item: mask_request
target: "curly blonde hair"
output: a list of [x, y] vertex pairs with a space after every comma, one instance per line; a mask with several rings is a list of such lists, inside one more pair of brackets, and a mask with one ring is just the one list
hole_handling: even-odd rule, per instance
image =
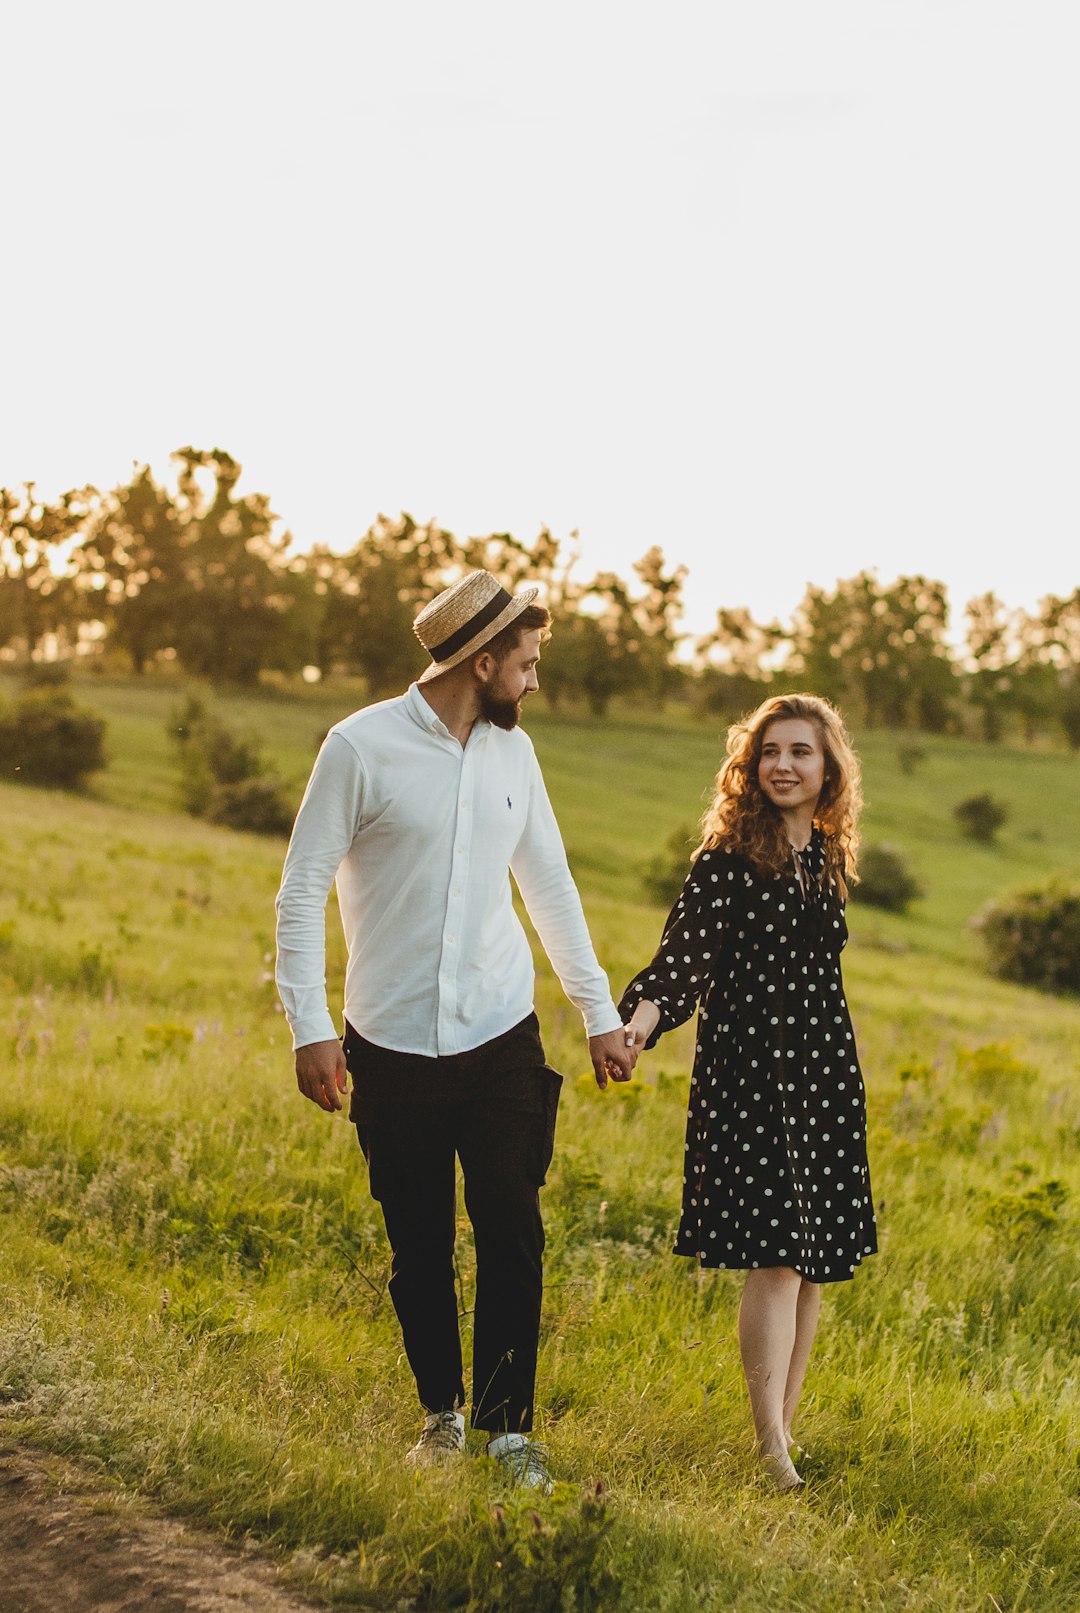
[[860, 766], [839, 712], [825, 698], [799, 693], [772, 697], [727, 731], [727, 755], [717, 775], [714, 797], [701, 819], [702, 842], [692, 856], [719, 846], [743, 856], [762, 872], [780, 873], [790, 866], [791, 850], [781, 814], [763, 792], [757, 776], [766, 730], [776, 720], [801, 719], [811, 723], [818, 734], [824, 754], [824, 784], [814, 812], [814, 822], [825, 834], [825, 873], [832, 876], [842, 897], [846, 897], [849, 884], [857, 883], [858, 818], [862, 805]]

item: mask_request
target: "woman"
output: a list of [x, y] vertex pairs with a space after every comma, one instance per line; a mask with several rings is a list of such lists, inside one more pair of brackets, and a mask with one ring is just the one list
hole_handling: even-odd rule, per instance
[[800, 694], [772, 698], [729, 731], [727, 753], [702, 824], [703, 838], [653, 961], [631, 982], [622, 999], [628, 1046], [651, 1047], [659, 1035], [685, 1021], [701, 1001], [687, 1128], [683, 1207], [675, 1249], [708, 1267], [747, 1270], [739, 1316], [739, 1339], [760, 1458], [779, 1489], [795, 1489], [803, 1483], [791, 1459], [792, 1428], [818, 1318], [821, 1284], [850, 1278], [861, 1259], [877, 1249], [865, 1143], [865, 1095], [840, 972], [847, 884], [854, 878], [861, 793], [858, 763], [839, 715], [824, 699]]

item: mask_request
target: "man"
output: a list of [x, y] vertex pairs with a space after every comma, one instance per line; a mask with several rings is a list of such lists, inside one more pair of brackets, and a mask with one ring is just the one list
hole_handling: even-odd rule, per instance
[[[537, 666], [550, 619], [531, 587], [512, 597], [489, 572], [473, 572], [437, 597], [418, 616], [413, 628], [433, 662], [404, 695], [358, 711], [330, 730], [316, 763], [293, 830], [278, 898], [278, 986], [293, 1031], [298, 1088], [325, 1111], [338, 1110], [352, 1075], [351, 1111], [393, 1254], [390, 1289], [426, 1420], [409, 1458], [416, 1466], [445, 1461], [464, 1451], [464, 1389], [454, 1276], [455, 1156], [460, 1157], [476, 1248], [472, 1425], [488, 1434], [488, 1450], [517, 1481], [550, 1489], [544, 1453], [530, 1438], [542, 1287], [543, 1230], [537, 1197], [550, 1161], [561, 1077], [547, 1067], [533, 1007], [534, 973], [528, 941], [512, 907], [509, 869], [565, 991], [583, 1014], [597, 1083], [629, 1078], [635, 1059], [595, 956], [532, 745], [517, 725], [524, 696], [538, 689]], [[336, 1037], [325, 994], [324, 909], [335, 876], [348, 951], [344, 1046]]]

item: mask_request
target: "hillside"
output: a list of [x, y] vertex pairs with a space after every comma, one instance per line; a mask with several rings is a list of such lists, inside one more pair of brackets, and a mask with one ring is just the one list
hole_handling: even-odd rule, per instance
[[[10, 1073], [0, 1092], [0, 1286], [0, 1428], [6, 1437], [94, 1459], [104, 1476], [190, 1517], [279, 1548], [302, 1584], [373, 1606], [534, 1607], [542, 1584], [593, 1584], [593, 1607], [848, 1610], [1024, 1609], [1071, 1613], [1080, 1601], [1080, 1487], [1077, 1480], [1080, 1144], [1080, 1003], [1007, 986], [985, 976], [969, 918], [999, 890], [1058, 872], [1080, 877], [1074, 759], [928, 738], [914, 775], [901, 773], [894, 734], [858, 736], [868, 801], [864, 834], [908, 853], [928, 892], [907, 919], [853, 906], [846, 977], [867, 1075], [881, 1256], [828, 1296], [804, 1413], [810, 1493], [795, 1503], [768, 1496], [753, 1475], [733, 1331], [738, 1278], [702, 1278], [668, 1253], [678, 1194], [691, 1031], [668, 1038], [627, 1091], [594, 1092], [576, 1019], [541, 958], [539, 1006], [550, 1059], [568, 1078], [547, 1193], [548, 1291], [540, 1381], [544, 1435], [565, 1485], [534, 1521], [525, 1507], [492, 1519], [495, 1483], [482, 1463], [422, 1488], [399, 1465], [416, 1418], [385, 1285], [388, 1255], [348, 1123], [318, 1115], [295, 1095], [286, 1029], [269, 980], [273, 904], [283, 845], [210, 827], [177, 814], [165, 719], [179, 697], [169, 687], [95, 684], [79, 693], [108, 714], [113, 761], [87, 797], [0, 786], [0, 1024]], [[642, 899], [637, 865], [697, 814], [720, 756], [720, 735], [681, 716], [592, 719], [549, 712], [537, 702], [526, 711], [602, 958], [617, 987], [652, 951], [663, 915]], [[321, 733], [349, 707], [348, 692], [222, 700], [228, 719], [257, 733], [297, 793]], [[1011, 819], [992, 848], [963, 841], [950, 816], [955, 800], [987, 789], [1010, 805]], [[459, 1262], [467, 1312], [472, 1253], [463, 1239]], [[332, 974], [342, 954], [332, 921]], [[601, 1479], [608, 1502], [584, 1494]]]

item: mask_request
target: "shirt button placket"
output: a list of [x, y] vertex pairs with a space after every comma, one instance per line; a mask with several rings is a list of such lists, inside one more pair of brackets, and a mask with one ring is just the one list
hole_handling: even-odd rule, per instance
[[443, 964], [440, 973], [440, 1051], [455, 1049], [456, 1043], [452, 1040], [457, 1018], [459, 982], [460, 939], [463, 929], [463, 912], [464, 872], [471, 832], [470, 800], [471, 796], [471, 768], [467, 749], [462, 755], [458, 789], [457, 814], [452, 844], [450, 884], [444, 921], [443, 944]]

